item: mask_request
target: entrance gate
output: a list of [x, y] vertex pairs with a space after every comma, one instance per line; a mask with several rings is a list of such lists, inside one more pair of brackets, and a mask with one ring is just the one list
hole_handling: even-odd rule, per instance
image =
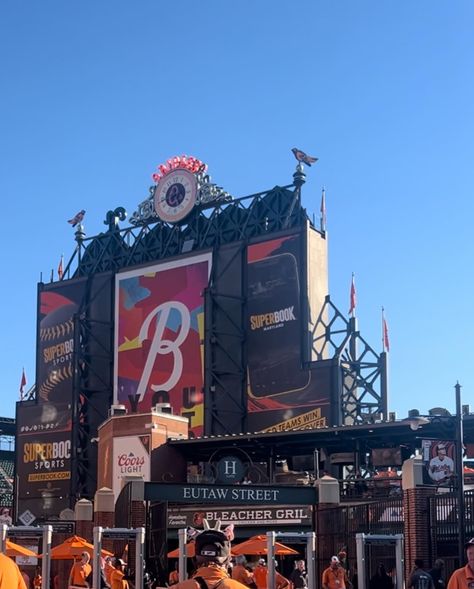
[[359, 587], [368, 587], [368, 583], [372, 572], [368, 569], [372, 559], [367, 556], [372, 547], [381, 546], [392, 546], [395, 551], [396, 580], [395, 589], [403, 589], [404, 567], [403, 534], [383, 535], [357, 533], [356, 538], [357, 563], [358, 581]]
[[94, 528], [93, 532], [94, 536], [93, 578], [93, 588], [100, 588], [101, 555], [102, 547], [102, 540], [105, 538], [125, 540], [135, 539], [135, 587], [140, 588], [143, 586], [144, 560], [145, 528], [141, 527], [135, 529], [119, 528], [104, 528], [99, 526]]
[[25, 538], [29, 538], [42, 539], [42, 589], [49, 589], [50, 585], [50, 566], [51, 556], [50, 556], [53, 528], [51, 525], [39, 526], [8, 526], [5, 524], [0, 524], [0, 551], [5, 554], [7, 536], [15, 536]]
[[[308, 576], [308, 589], [316, 589], [315, 574], [315, 532], [302, 533], [280, 532], [267, 532], [267, 552], [268, 582], [269, 587], [275, 587], [275, 543], [277, 539], [282, 539], [289, 543], [305, 543], [305, 559]], [[179, 543], [179, 555], [178, 562], [179, 582], [186, 580], [186, 562], [187, 558], [186, 553], [186, 529], [181, 529], [178, 531]]]

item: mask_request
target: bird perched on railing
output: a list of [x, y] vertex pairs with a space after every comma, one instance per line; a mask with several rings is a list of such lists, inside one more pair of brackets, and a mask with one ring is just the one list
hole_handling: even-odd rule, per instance
[[310, 166], [318, 161], [318, 158], [313, 157], [308, 155], [304, 152], [296, 148], [292, 148], [292, 151], [294, 155], [297, 160], [298, 161], [307, 165]]
[[85, 210], [81, 210], [72, 218], [67, 221], [69, 223], [74, 227], [79, 223], [81, 223], [84, 217], [86, 211]]

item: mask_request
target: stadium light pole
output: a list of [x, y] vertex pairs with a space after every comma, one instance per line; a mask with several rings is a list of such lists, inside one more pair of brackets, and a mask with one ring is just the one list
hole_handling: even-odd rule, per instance
[[465, 538], [465, 509], [464, 486], [463, 457], [463, 423], [461, 399], [461, 386], [458, 382], [455, 386], [456, 406], [456, 414], [455, 418], [456, 426], [456, 442], [455, 446], [456, 452], [456, 463], [458, 471], [457, 480], [457, 492], [459, 531], [458, 536], [458, 545], [459, 567], [463, 566]]

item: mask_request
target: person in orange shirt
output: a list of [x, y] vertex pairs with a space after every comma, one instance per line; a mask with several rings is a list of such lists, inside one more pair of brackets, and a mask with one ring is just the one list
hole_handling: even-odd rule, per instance
[[179, 581], [178, 563], [176, 563], [175, 567], [169, 574], [169, 585], [172, 585], [178, 583]]
[[[266, 563], [264, 559], [260, 559], [258, 564], [254, 571], [254, 579], [258, 589], [268, 589], [268, 569]], [[289, 580], [275, 570], [275, 577], [276, 589], [289, 589], [290, 584]]]
[[323, 589], [346, 589], [346, 573], [345, 569], [341, 565], [338, 556], [333, 556], [330, 562], [330, 566], [323, 571], [322, 578], [322, 585]]
[[240, 555], [236, 557], [234, 566], [232, 569], [232, 578], [249, 587], [255, 587], [255, 583], [253, 574], [246, 568], [246, 559], [244, 555]]
[[88, 552], [83, 552], [81, 555], [81, 560], [75, 562], [71, 569], [68, 582], [69, 586], [86, 587], [90, 587], [89, 583], [86, 580], [90, 574], [92, 570], [92, 568], [89, 562], [90, 560], [90, 556]]
[[33, 589], [41, 589], [42, 581], [42, 573], [41, 566], [37, 566], [35, 570], [35, 575], [33, 579]]
[[0, 589], [27, 589], [19, 569], [15, 562], [4, 554], [0, 552]]
[[107, 556], [104, 561], [104, 574], [105, 580], [109, 588], [111, 584], [111, 580], [110, 580], [112, 572], [115, 570], [114, 563], [113, 565], [114, 560], [111, 556]]
[[227, 569], [231, 556], [231, 541], [234, 537], [233, 532], [233, 526], [228, 526], [223, 532], [218, 529], [207, 529], [196, 536], [195, 543], [197, 569], [191, 579], [186, 580], [173, 586], [173, 589], [195, 589], [199, 585], [211, 588], [218, 585], [220, 589], [248, 589], [245, 585], [229, 577]]
[[474, 538], [471, 538], [465, 545], [467, 562], [466, 566], [456, 569], [451, 576], [446, 589], [467, 589], [474, 586]]
[[110, 581], [111, 589], [129, 589], [129, 585], [127, 580], [125, 578], [125, 571], [124, 573], [125, 562], [119, 558], [115, 559], [114, 567], [115, 567], [110, 576]]

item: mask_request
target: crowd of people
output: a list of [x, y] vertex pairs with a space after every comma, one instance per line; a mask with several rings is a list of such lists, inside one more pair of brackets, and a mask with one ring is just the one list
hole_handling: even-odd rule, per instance
[[[254, 563], [248, 562], [245, 556], [238, 556], [232, 559], [231, 550], [232, 532], [211, 529], [204, 531], [197, 536], [195, 542], [195, 556], [196, 569], [189, 579], [179, 582], [177, 565], [170, 573], [168, 585], [174, 589], [269, 589], [269, 572], [266, 560], [262, 557]], [[407, 589], [474, 589], [474, 537], [465, 544], [467, 564], [454, 571], [446, 582], [444, 560], [436, 559], [430, 571], [426, 569], [423, 560], [416, 559], [411, 573], [406, 583]], [[367, 588], [359, 587], [357, 570], [350, 575], [345, 550], [330, 558], [329, 564], [322, 573], [320, 585], [321, 589], [396, 589], [395, 569], [387, 570], [383, 564], [379, 563], [374, 574], [368, 579]], [[32, 580], [20, 570], [15, 561], [0, 552], [0, 589], [42, 589], [41, 567], [37, 567]], [[135, 589], [126, 572], [126, 563], [120, 558], [108, 557], [101, 560], [100, 583], [98, 589]], [[78, 560], [72, 565], [68, 581], [68, 589], [91, 588], [93, 583], [89, 552], [83, 552]], [[308, 576], [304, 560], [296, 559], [292, 573], [285, 577], [275, 569], [275, 589], [308, 589]], [[143, 588], [151, 589], [157, 586], [146, 573]], [[59, 587], [59, 581], [55, 577], [52, 582], [53, 589]]]
[[[236, 589], [248, 588], [253, 589], [268, 589], [268, 568], [265, 559], [260, 559], [253, 568], [242, 555], [232, 561], [230, 549], [230, 541], [222, 538], [219, 543], [212, 543], [207, 532], [203, 532], [201, 539], [196, 541], [196, 560], [198, 568], [189, 580], [179, 583], [176, 576], [169, 579], [169, 584], [174, 589]], [[444, 560], [436, 559], [430, 571], [426, 569], [423, 560], [416, 559], [413, 569], [406, 583], [407, 589], [474, 589], [474, 538], [465, 543], [467, 565], [455, 570], [446, 582]], [[347, 562], [347, 556], [345, 550], [330, 558], [329, 564], [322, 573], [321, 582], [317, 585], [323, 589], [396, 589], [396, 567], [386, 570], [384, 564], [379, 563], [375, 571], [367, 581], [367, 587], [359, 587], [357, 569], [350, 574]], [[275, 570], [275, 589], [308, 589], [308, 577], [304, 560], [299, 559], [294, 562], [294, 569], [287, 579]]]

